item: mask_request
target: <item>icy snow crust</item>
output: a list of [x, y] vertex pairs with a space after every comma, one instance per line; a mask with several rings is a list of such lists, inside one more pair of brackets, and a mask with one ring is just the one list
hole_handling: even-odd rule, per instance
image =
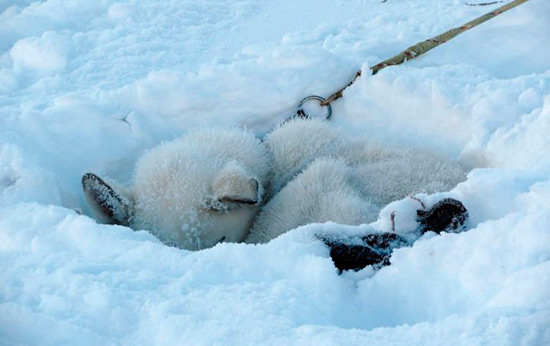
[[148, 232], [97, 224], [86, 209], [79, 182], [83, 172], [92, 171], [129, 183], [137, 158], [157, 144], [186, 133], [192, 127], [244, 126], [261, 137], [292, 112], [297, 100], [310, 94], [326, 95], [345, 84], [359, 66], [373, 65], [416, 42], [466, 22], [497, 6], [474, 7], [455, 0], [361, 1], [213, 1], [45, 1], [0, 1], [0, 315], [0, 344], [385, 344], [542, 345], [550, 343], [550, 72], [550, 2], [533, 0], [400, 67], [387, 68], [374, 77], [362, 76], [334, 106], [334, 125], [346, 133], [366, 135], [389, 144], [430, 150], [476, 167], [461, 184], [449, 192], [420, 196], [428, 205], [445, 196], [462, 200], [470, 212], [470, 231], [460, 234], [426, 235], [409, 248], [398, 249], [392, 257], [392, 265], [374, 273], [369, 269], [339, 276], [324, 245], [313, 237], [314, 233], [360, 234], [373, 229], [387, 229], [391, 211], [412, 211], [419, 203], [409, 198], [384, 207], [377, 223], [353, 227], [331, 223], [306, 225], [265, 245], [223, 244], [195, 253], [165, 246]]

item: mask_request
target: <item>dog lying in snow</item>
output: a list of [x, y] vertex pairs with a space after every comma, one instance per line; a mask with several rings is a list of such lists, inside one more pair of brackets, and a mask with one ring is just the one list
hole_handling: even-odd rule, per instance
[[310, 223], [331, 221], [342, 224], [357, 225], [375, 221], [381, 208], [393, 201], [398, 200], [420, 191], [431, 193], [449, 190], [457, 184], [465, 179], [465, 173], [459, 164], [422, 150], [382, 146], [362, 138], [350, 138], [325, 121], [296, 119], [276, 129], [266, 137], [264, 143], [272, 158], [271, 185], [266, 189], [271, 197], [257, 217], [246, 241], [251, 243], [266, 242], [296, 227]]
[[165, 243], [192, 250], [208, 248], [220, 242], [266, 242], [285, 232], [307, 223], [327, 221], [355, 225], [374, 221], [382, 207], [390, 202], [420, 191], [431, 192], [448, 190], [464, 179], [464, 173], [459, 165], [430, 153], [418, 150], [382, 147], [360, 138], [349, 138], [325, 121], [297, 119], [288, 122], [277, 128], [262, 142], [245, 130], [196, 130], [177, 140], [162, 144], [146, 153], [137, 163], [133, 186], [128, 189], [108, 185], [104, 180], [91, 173], [83, 175], [84, 196], [100, 222], [127, 225], [134, 229], [147, 229]]
[[160, 145], [144, 154], [138, 161], [135, 171], [133, 187], [126, 189], [110, 186], [94, 174], [87, 173], [82, 180], [85, 198], [98, 219], [105, 223], [125, 225], [137, 230], [148, 229], [164, 243], [191, 250], [198, 250], [211, 247], [220, 242], [241, 242], [246, 235], [261, 203], [265, 184], [268, 178], [269, 168], [268, 153], [260, 141], [251, 133], [237, 129], [196, 130], [183, 137]]

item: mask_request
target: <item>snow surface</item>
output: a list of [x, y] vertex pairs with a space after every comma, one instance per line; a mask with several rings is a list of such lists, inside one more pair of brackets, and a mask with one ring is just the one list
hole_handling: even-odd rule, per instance
[[470, 230], [462, 234], [426, 235], [409, 248], [396, 250], [391, 265], [375, 273], [370, 269], [338, 275], [325, 246], [312, 235], [316, 232], [360, 233], [372, 228], [385, 229], [390, 212], [408, 208], [412, 200], [396, 201], [383, 210], [377, 223], [355, 227], [330, 223], [306, 225], [264, 245], [224, 244], [196, 253], [164, 246], [146, 231], [134, 232], [125, 227], [100, 225], [88, 216], [80, 186], [81, 175], [89, 170], [129, 183], [136, 159], [153, 145], [176, 137], [197, 126], [244, 126], [262, 136], [291, 113], [299, 99], [311, 94], [327, 95], [348, 82], [358, 68], [364, 69], [417, 42], [470, 20], [498, 6], [469, 6], [458, 0], [254, 1], [250, 0], [164, 1], [65, 0], [21, 1], [0, 0], [0, 291], [0, 344], [79, 344], [378, 344], [549, 345], [550, 339], [550, 1], [532, 0], [401, 66], [385, 69], [373, 77], [362, 76], [334, 105], [334, 125], [349, 133], [363, 133], [388, 143], [429, 149], [476, 167], [452, 192], [421, 197], [430, 202], [447, 195], [462, 200], [471, 213]]

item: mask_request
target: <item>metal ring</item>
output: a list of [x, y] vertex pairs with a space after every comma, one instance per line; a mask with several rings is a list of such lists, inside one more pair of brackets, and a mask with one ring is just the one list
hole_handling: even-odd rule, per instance
[[[304, 104], [312, 100], [316, 100], [317, 101], [321, 104], [326, 101], [326, 99], [320, 96], [316, 95], [310, 95], [312, 96], [305, 97], [299, 104], [297, 108], [298, 114], [300, 114], [300, 112], [304, 113], [303, 108]], [[325, 105], [327, 108], [327, 115], [325, 116], [325, 120], [329, 120], [331, 118], [332, 114], [332, 108], [329, 102]]]

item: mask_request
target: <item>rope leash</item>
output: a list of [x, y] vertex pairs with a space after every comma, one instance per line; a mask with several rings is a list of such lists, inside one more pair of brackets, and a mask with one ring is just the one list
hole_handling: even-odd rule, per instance
[[[449, 30], [441, 34], [411, 46], [400, 53], [369, 68], [374, 75], [387, 66], [392, 66], [399, 65], [406, 61], [414, 59], [434, 48], [452, 39], [460, 34], [477, 26], [503, 13], [530, 0], [514, 0], [461, 26]], [[352, 80], [344, 87], [332, 94], [326, 99], [320, 96], [315, 95], [309, 96], [303, 99], [298, 106], [297, 116], [303, 117], [307, 117], [303, 109], [304, 104], [311, 100], [318, 100], [322, 106], [326, 106], [328, 110], [327, 120], [330, 119], [332, 111], [330, 103], [342, 97], [343, 91], [353, 84], [361, 75], [361, 70], [358, 70]]]

